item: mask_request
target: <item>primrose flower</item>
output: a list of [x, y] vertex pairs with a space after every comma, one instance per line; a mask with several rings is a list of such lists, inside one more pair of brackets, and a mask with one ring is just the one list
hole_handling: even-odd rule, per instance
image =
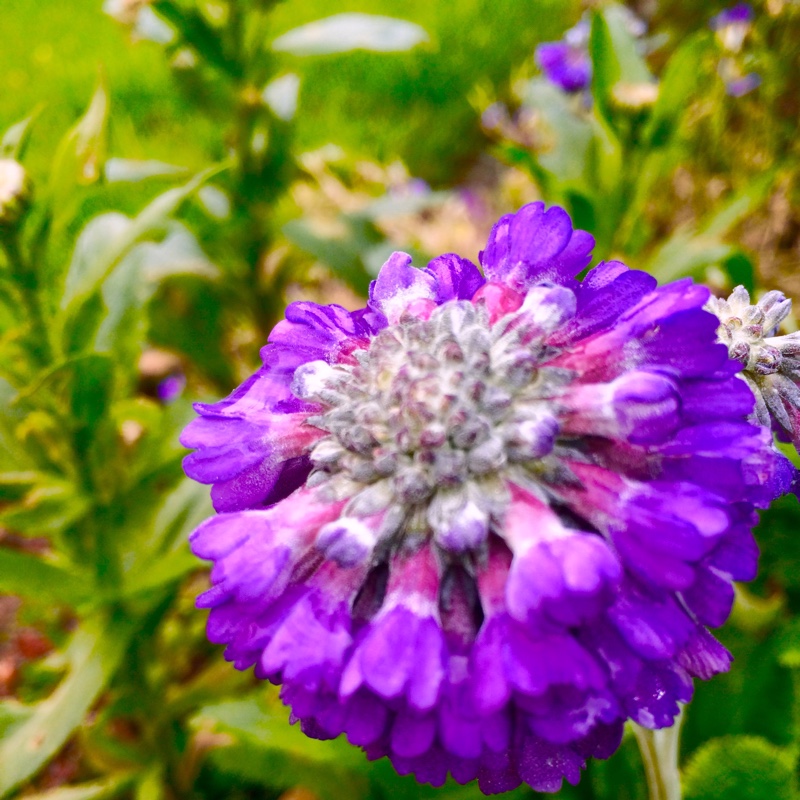
[[535, 63], [542, 70], [549, 81], [569, 93], [576, 93], [588, 88], [591, 81], [592, 66], [588, 51], [590, 28], [588, 20], [584, 19], [566, 32], [561, 41], [541, 43], [535, 50]]
[[715, 32], [719, 41], [725, 49], [735, 53], [740, 51], [745, 39], [751, 28], [754, 15], [753, 9], [748, 3], [738, 3], [732, 7], [724, 10], [710, 19], [709, 25]]
[[388, 756], [397, 771], [440, 786], [449, 774], [461, 783], [477, 779], [484, 793], [504, 792], [524, 782], [537, 791], [558, 791], [563, 779], [575, 784], [588, 757], [608, 757], [617, 747], [627, 718], [652, 729], [668, 726], [692, 693], [692, 677], [708, 678], [728, 668], [731, 657], [705, 628], [724, 623], [733, 602], [732, 582], [755, 576], [754, 510], [784, 488], [770, 432], [748, 421], [754, 398], [717, 336], [718, 319], [704, 309], [709, 292], [688, 279], [658, 288], [653, 277], [614, 261], [602, 263], [577, 280], [592, 259], [593, 238], [574, 227], [564, 210], [536, 202], [498, 220], [479, 259], [483, 270], [454, 254], [440, 256], [419, 270], [404, 253], [394, 253], [371, 286], [368, 305], [357, 312], [306, 302], [292, 303], [262, 352], [264, 365], [226, 399], [196, 406], [199, 416], [183, 432], [186, 474], [210, 485], [217, 515], [192, 533], [194, 554], [212, 561], [211, 587], [197, 602], [209, 610], [208, 636], [235, 666], [282, 685], [281, 696], [307, 735], [322, 739], [344, 735], [372, 759]]
[[753, 421], [767, 428], [775, 428], [779, 434], [791, 441], [800, 450], [800, 340], [800, 333], [777, 335], [780, 324], [791, 313], [792, 301], [779, 291], [769, 291], [755, 304], [751, 304], [749, 293], [743, 286], [738, 286], [727, 299], [711, 298], [706, 306], [720, 320], [719, 339], [728, 347], [731, 358], [740, 362], [743, 366], [740, 376], [750, 388], [756, 400], [752, 416]]

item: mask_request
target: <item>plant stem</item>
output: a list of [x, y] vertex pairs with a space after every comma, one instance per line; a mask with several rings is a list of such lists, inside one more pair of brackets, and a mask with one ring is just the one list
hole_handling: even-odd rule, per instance
[[634, 724], [633, 728], [644, 764], [650, 800], [681, 800], [682, 796], [679, 767], [678, 769], [679, 734], [683, 717], [680, 713], [671, 727], [658, 730], [649, 730]]
[[37, 358], [41, 367], [52, 361], [52, 350], [49, 330], [40, 304], [38, 276], [32, 266], [24, 257], [19, 244], [18, 233], [15, 229], [8, 231], [0, 231], [0, 246], [5, 253], [11, 273], [15, 280], [16, 288], [20, 293], [32, 332], [31, 354]]

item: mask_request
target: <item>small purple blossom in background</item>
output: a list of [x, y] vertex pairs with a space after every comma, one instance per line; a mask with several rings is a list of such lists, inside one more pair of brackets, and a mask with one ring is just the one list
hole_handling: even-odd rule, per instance
[[723, 11], [711, 18], [709, 25], [715, 32], [722, 46], [731, 52], [737, 53], [741, 50], [744, 40], [751, 29], [754, 16], [754, 11], [748, 3], [740, 3]]
[[590, 85], [592, 74], [592, 66], [588, 51], [590, 28], [588, 20], [583, 19], [566, 32], [562, 41], [542, 43], [535, 49], [535, 62], [549, 81], [568, 93], [574, 93], [582, 91]]
[[156, 392], [159, 400], [165, 404], [169, 404], [178, 398], [182, 393], [186, 385], [186, 379], [184, 374], [180, 373], [170, 375], [164, 379], [158, 384]]
[[751, 73], [743, 74], [739, 64], [732, 58], [724, 58], [720, 60], [718, 67], [718, 72], [725, 84], [727, 94], [732, 97], [738, 98], [743, 96], [758, 88], [761, 84], [761, 77], [756, 73]]
[[[740, 3], [723, 11], [711, 18], [709, 24], [723, 48], [733, 55], [740, 53], [745, 40], [752, 27], [755, 12], [748, 3]], [[762, 78], [756, 73], [744, 73], [734, 58], [722, 58], [718, 70], [725, 84], [727, 94], [734, 98], [742, 97], [760, 86]]]
[[708, 290], [685, 279], [659, 288], [652, 277], [615, 261], [602, 262], [578, 280], [592, 259], [593, 237], [573, 227], [565, 211], [536, 202], [499, 219], [476, 266], [455, 254], [442, 255], [419, 270], [404, 253], [394, 253], [371, 286], [368, 306], [358, 311], [306, 302], [291, 303], [262, 352], [264, 366], [223, 401], [195, 406], [199, 416], [183, 432], [186, 474], [210, 485], [217, 515], [195, 531], [190, 540], [196, 556], [213, 561], [211, 587], [197, 602], [210, 610], [207, 635], [236, 667], [283, 686], [280, 694], [304, 732], [320, 740], [344, 735], [372, 759], [388, 756], [397, 771], [436, 785], [477, 780], [484, 793], [498, 793], [525, 783], [539, 791], [558, 791], [564, 778], [575, 785], [588, 757], [607, 758], [618, 747], [626, 719], [652, 729], [669, 726], [692, 694], [692, 680], [728, 670], [731, 656], [706, 628], [724, 623], [733, 603], [733, 581], [755, 577], [754, 511], [787, 489], [786, 462], [773, 448], [771, 432], [749, 420], [755, 402], [750, 384], [739, 378], [741, 355], [717, 342], [718, 318], [706, 310]]
[[755, 73], [749, 73], [741, 77], [738, 77], [726, 82], [726, 91], [729, 96], [737, 98], [745, 95], [758, 88], [761, 84], [761, 79], [759, 75]]

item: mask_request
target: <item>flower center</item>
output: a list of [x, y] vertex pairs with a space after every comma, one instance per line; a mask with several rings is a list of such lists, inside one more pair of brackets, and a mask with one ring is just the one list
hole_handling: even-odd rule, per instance
[[[541, 362], [552, 355], [541, 343], [546, 331], [525, 308], [491, 325], [486, 307], [459, 300], [435, 308], [428, 319], [408, 319], [379, 333], [367, 349], [354, 352], [352, 363], [313, 362], [297, 369], [293, 390], [297, 396], [321, 405], [321, 412], [309, 418], [308, 423], [329, 433], [310, 453], [314, 468], [310, 484], [327, 483], [334, 499], [351, 498], [343, 516], [358, 518], [380, 515], [378, 540], [400, 535], [434, 536], [444, 549], [459, 552], [481, 546], [491, 526], [501, 520], [508, 501], [506, 481], [519, 471], [527, 474], [527, 483], [547, 466], [559, 429], [552, 398], [572, 375], [566, 371], [542, 368]], [[367, 527], [341, 532], [349, 523], [337, 523], [340, 538], [365, 540]]]

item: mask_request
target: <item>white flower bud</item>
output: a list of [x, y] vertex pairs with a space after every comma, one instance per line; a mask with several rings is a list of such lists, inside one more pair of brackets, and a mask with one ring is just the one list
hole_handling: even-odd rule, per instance
[[23, 166], [14, 159], [0, 159], [0, 227], [13, 227], [18, 223], [28, 207], [32, 196], [32, 185], [29, 177]]

